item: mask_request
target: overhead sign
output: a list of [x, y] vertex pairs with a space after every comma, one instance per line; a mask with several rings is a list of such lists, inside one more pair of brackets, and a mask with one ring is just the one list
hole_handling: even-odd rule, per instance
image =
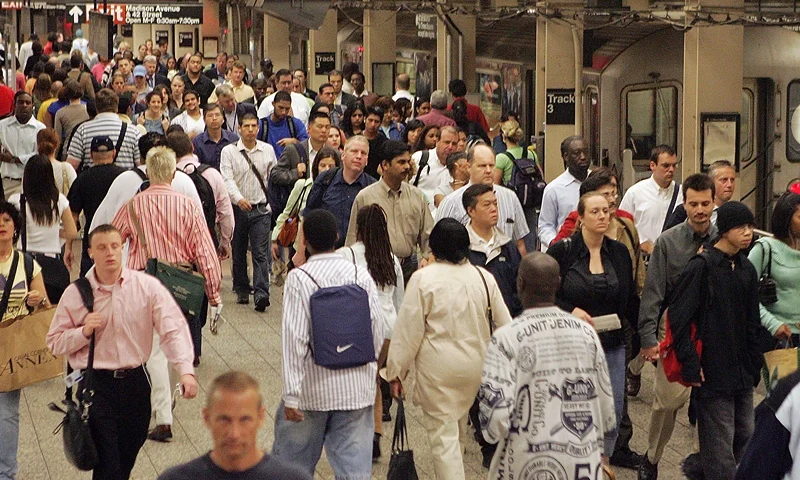
[[436, 16], [431, 14], [417, 14], [416, 19], [417, 35], [419, 38], [436, 39]]
[[49, 10], [64, 9], [64, 5], [60, 5], [49, 3], [42, 1], [27, 2], [23, 1], [2, 1], [0, 4], [0, 10], [20, 10], [25, 7], [35, 10]]
[[327, 75], [331, 71], [335, 69], [336, 53], [334, 52], [315, 52], [315, 75]]
[[96, 10], [93, 4], [67, 5], [66, 14], [68, 21], [74, 24], [88, 23], [88, 12], [95, 11], [111, 15], [115, 25], [152, 24], [163, 25], [198, 25], [202, 23], [203, 14], [201, 5], [159, 5], [127, 4], [107, 4], [107, 10], [102, 3], [98, 3]]
[[575, 124], [575, 89], [547, 89], [546, 94], [546, 123], [550, 125], [570, 125]]

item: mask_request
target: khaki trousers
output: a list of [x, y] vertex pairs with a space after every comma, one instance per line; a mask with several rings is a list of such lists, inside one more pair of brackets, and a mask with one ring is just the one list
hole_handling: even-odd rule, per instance
[[443, 420], [432, 416], [423, 411], [424, 423], [428, 435], [430, 450], [432, 455], [436, 480], [465, 480], [465, 473], [463, 463], [462, 447], [460, 438], [466, 431], [467, 414], [461, 420]]

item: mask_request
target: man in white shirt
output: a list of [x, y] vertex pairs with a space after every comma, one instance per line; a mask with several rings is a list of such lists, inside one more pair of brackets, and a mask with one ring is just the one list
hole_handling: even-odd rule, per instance
[[544, 251], [555, 238], [560, 227], [570, 212], [576, 209], [578, 203], [580, 185], [587, 176], [589, 171], [589, 154], [587, 144], [582, 136], [569, 136], [561, 143], [561, 155], [568, 169], [547, 185], [544, 191], [541, 210], [538, 222], [538, 233]]
[[33, 99], [30, 93], [19, 91], [14, 96], [14, 115], [0, 121], [0, 173], [2, 177], [3, 191], [6, 199], [16, 193], [20, 193], [22, 178], [25, 166], [30, 158], [37, 153], [37, 143], [36, 138], [39, 131], [45, 128], [44, 124], [33, 118]]
[[428, 201], [431, 212], [435, 212], [436, 208], [433, 199], [436, 188], [447, 179], [448, 175], [446, 164], [446, 160], [449, 155], [457, 150], [458, 142], [458, 135], [457, 130], [453, 127], [446, 126], [441, 128], [439, 141], [433, 149], [420, 151], [413, 154], [412, 159], [415, 163], [417, 167], [417, 174], [411, 183], [422, 190]]
[[658, 145], [651, 151], [650, 162], [651, 177], [628, 188], [620, 204], [619, 208], [628, 212], [634, 216], [634, 222], [639, 234], [642, 250], [646, 255], [652, 253], [654, 242], [664, 229], [668, 215], [672, 213], [679, 203], [680, 187], [673, 180], [677, 164], [677, 157], [674, 149], [666, 145]]
[[31, 33], [28, 41], [23, 43], [20, 47], [19, 52], [19, 64], [18, 66], [21, 71], [25, 66], [29, 57], [33, 55], [32, 46], [33, 42], [38, 40], [38, 35], [35, 33]]
[[410, 84], [410, 77], [406, 73], [402, 73], [397, 75], [395, 83], [395, 93], [392, 98], [395, 102], [400, 98], [405, 98], [412, 102], [412, 107], [414, 103], [414, 96], [409, 92]]
[[[304, 95], [298, 93], [292, 92], [292, 84], [293, 76], [290, 70], [282, 69], [276, 73], [277, 83], [276, 87], [278, 91], [284, 91], [290, 94], [291, 98], [291, 115], [296, 118], [307, 124], [310, 111], [309, 103]], [[264, 118], [269, 117], [272, 113], [274, 108], [273, 104], [275, 93], [274, 93], [261, 102], [258, 112], [258, 118]]]

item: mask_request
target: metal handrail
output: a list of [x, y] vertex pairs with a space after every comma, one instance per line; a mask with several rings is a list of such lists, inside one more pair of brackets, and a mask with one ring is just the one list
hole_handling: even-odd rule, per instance
[[760, 236], [758, 237], [763, 237], [774, 238], [774, 234], [770, 232], [763, 230], [758, 229], [754, 229], [754, 234]]

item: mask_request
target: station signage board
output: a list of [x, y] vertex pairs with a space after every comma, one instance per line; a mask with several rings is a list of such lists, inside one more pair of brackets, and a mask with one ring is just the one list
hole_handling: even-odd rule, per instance
[[327, 75], [331, 71], [335, 69], [336, 56], [336, 52], [315, 52], [315, 75]]
[[575, 89], [547, 89], [546, 94], [546, 123], [550, 125], [570, 125], [575, 124]]
[[53, 4], [42, 1], [32, 1], [34, 2], [26, 1], [0, 1], [0, 10], [20, 10], [26, 7], [35, 10], [55, 10], [64, 9], [64, 5]]
[[111, 15], [115, 25], [155, 24], [160, 25], [201, 25], [203, 18], [202, 6], [198, 4], [190, 5], [122, 4], [108, 3], [106, 9], [102, 3], [98, 3], [96, 8], [91, 4], [83, 4], [67, 5], [66, 14], [68, 21], [74, 24], [88, 23], [88, 15], [91, 10]]

